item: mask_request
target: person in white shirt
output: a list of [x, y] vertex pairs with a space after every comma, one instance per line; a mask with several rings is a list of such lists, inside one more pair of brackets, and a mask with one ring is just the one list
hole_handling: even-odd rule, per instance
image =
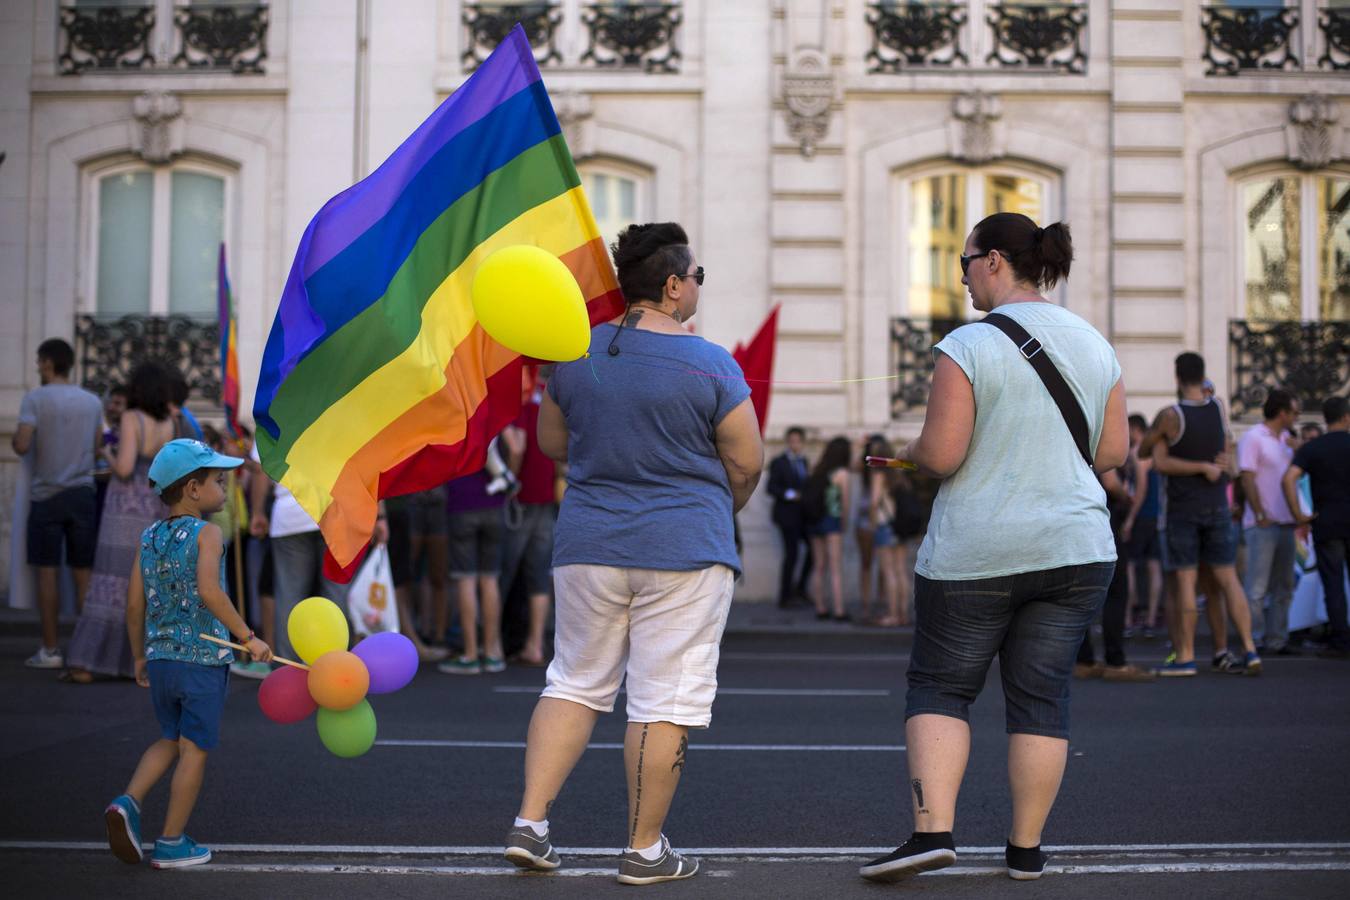
[[1295, 587], [1295, 520], [1281, 489], [1281, 479], [1293, 459], [1292, 430], [1301, 412], [1298, 400], [1286, 390], [1270, 390], [1263, 407], [1264, 421], [1247, 431], [1238, 443], [1238, 461], [1242, 486], [1246, 497], [1243, 526], [1247, 551], [1244, 587], [1250, 606], [1253, 636], [1259, 651], [1281, 655], [1297, 655], [1298, 651], [1288, 643], [1288, 614]]

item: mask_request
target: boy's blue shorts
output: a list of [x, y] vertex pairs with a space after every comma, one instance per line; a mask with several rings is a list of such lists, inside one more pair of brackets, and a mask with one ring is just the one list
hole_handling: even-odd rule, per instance
[[173, 660], [151, 660], [147, 666], [153, 704], [163, 738], [176, 741], [181, 737], [187, 738], [203, 750], [211, 750], [217, 745], [229, 674], [229, 666], [209, 666]]

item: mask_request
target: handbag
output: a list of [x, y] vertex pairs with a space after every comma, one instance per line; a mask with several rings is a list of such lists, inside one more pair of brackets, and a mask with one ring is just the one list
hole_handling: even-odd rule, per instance
[[1089, 448], [1089, 428], [1085, 414], [1061, 373], [1043, 350], [1041, 343], [1027, 332], [1023, 326], [1012, 318], [1000, 313], [990, 313], [982, 321], [997, 328], [1012, 340], [1021, 354], [1031, 365], [1038, 375], [1057, 406], [1080, 454], [1090, 469], [1095, 471], [1094, 461]]

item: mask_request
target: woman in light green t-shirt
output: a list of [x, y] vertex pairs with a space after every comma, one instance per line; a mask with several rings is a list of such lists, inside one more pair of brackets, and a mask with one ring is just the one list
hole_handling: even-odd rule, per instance
[[[1039, 877], [1044, 867], [1040, 835], [1058, 791], [1067, 755], [1069, 681], [1079, 644], [1103, 600], [1114, 569], [1115, 551], [1103, 492], [1095, 474], [1123, 463], [1128, 439], [1123, 385], [1113, 349], [1089, 323], [1045, 298], [1044, 293], [1068, 275], [1073, 253], [1069, 230], [1062, 222], [1043, 228], [1019, 213], [998, 213], [980, 222], [968, 237], [960, 265], [975, 310], [999, 313], [1029, 335], [1016, 339], [989, 322], [972, 322], [951, 333], [939, 345], [924, 429], [900, 454], [943, 482], [916, 563], [916, 631], [908, 679], [906, 737], [915, 832], [903, 846], [861, 868], [863, 877], [886, 882], [954, 863], [953, 829], [956, 799], [970, 751], [969, 711], [997, 654], [1005, 693], [1013, 813], [1006, 856], [1009, 876], [1022, 881]], [[1042, 353], [1062, 375], [1088, 426], [1083, 451], [1030, 359]]]

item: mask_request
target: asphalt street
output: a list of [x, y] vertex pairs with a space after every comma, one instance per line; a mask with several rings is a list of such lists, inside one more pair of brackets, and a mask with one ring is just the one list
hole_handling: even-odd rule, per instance
[[[1002, 701], [996, 666], [972, 715], [974, 749], [958, 808], [958, 865], [890, 887], [860, 881], [856, 866], [906, 839], [910, 830], [905, 786], [903, 706], [909, 635], [841, 629], [839, 633], [734, 633], [725, 641], [713, 726], [691, 736], [689, 762], [665, 831], [676, 845], [703, 857], [704, 872], [694, 880], [647, 889], [681, 897], [851, 897], [893, 892], [945, 897], [1137, 897], [1164, 891], [1189, 897], [1350, 897], [1350, 664], [1311, 658], [1272, 659], [1261, 678], [1204, 673], [1196, 678], [1146, 684], [1075, 683], [1070, 764], [1045, 836], [1052, 864], [1039, 883], [1014, 883], [1002, 871], [1008, 812]], [[223, 729], [189, 833], [216, 852], [211, 865], [176, 873], [119, 864], [104, 848], [101, 809], [122, 788], [144, 746], [158, 735], [147, 694], [126, 681], [72, 687], [22, 665], [32, 638], [0, 637], [0, 741], [6, 814], [0, 822], [0, 869], [10, 897], [443, 897], [595, 897], [629, 891], [613, 881], [615, 855], [624, 837], [625, 791], [621, 762], [622, 711], [601, 720], [590, 749], [554, 808], [550, 821], [565, 868], [548, 877], [518, 873], [496, 854], [518, 803], [526, 726], [544, 671], [514, 667], [497, 676], [448, 677], [427, 666], [408, 688], [371, 699], [379, 721], [379, 743], [362, 759], [338, 760], [320, 746], [312, 720], [289, 726], [272, 725], [257, 710], [257, 682], [232, 679]], [[148, 800], [143, 835], [151, 841], [162, 821], [168, 786], [161, 786]], [[1160, 662], [1161, 645], [1137, 642], [1130, 648], [1137, 662]]]

